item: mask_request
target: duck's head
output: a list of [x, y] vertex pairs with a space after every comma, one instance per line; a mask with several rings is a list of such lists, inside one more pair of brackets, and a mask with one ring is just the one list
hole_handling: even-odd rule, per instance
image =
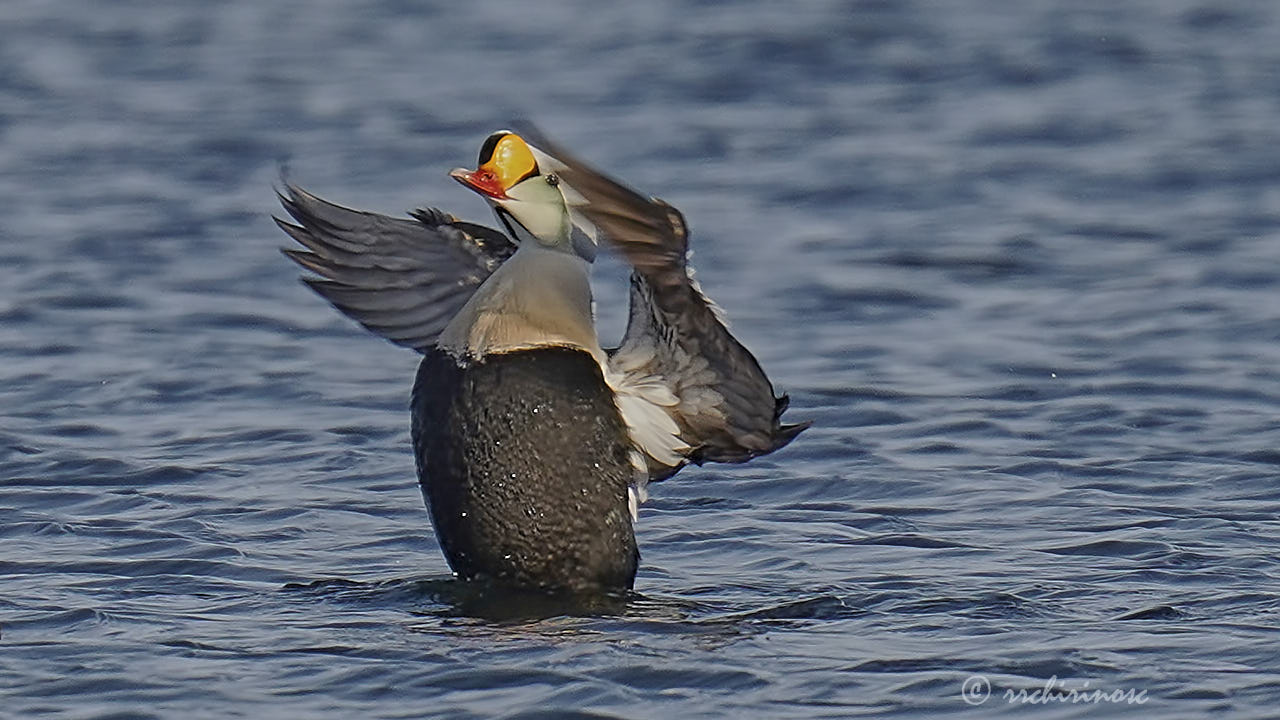
[[449, 174], [465, 186], [481, 195], [491, 206], [510, 234], [522, 244], [531, 238], [544, 247], [574, 253], [589, 261], [594, 260], [595, 244], [574, 227], [570, 209], [556, 173], [539, 165], [549, 164], [550, 158], [533, 147], [513, 131], [501, 130], [489, 136], [480, 150], [477, 169], [456, 168]]

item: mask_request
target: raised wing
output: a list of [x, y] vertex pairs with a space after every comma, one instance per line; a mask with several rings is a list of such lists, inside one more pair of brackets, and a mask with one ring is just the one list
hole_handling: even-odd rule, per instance
[[275, 218], [277, 225], [306, 249], [285, 249], [283, 254], [320, 277], [303, 277], [305, 283], [345, 314], [373, 332], [397, 344], [423, 352], [434, 344], [439, 334], [477, 288], [517, 248], [513, 241], [502, 233], [480, 225], [464, 222], [437, 209], [414, 210], [411, 218], [396, 218], [350, 209], [323, 200], [287, 182], [284, 193], [278, 194], [281, 203], [297, 225]]
[[611, 353], [606, 370], [636, 445], [643, 451], [651, 480], [664, 480], [688, 462], [742, 462], [784, 447], [811, 423], [781, 424], [781, 417], [789, 398], [775, 396], [770, 382], [753, 355], [727, 329], [717, 308], [701, 293], [688, 264], [688, 230], [680, 211], [660, 200], [645, 197], [591, 169], [533, 129], [521, 129], [527, 140], [545, 153], [580, 212], [601, 236], [619, 249], [633, 267], [628, 327], [620, 347]]

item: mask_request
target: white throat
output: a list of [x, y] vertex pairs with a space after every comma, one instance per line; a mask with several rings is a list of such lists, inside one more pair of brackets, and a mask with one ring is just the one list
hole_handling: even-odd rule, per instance
[[440, 335], [437, 346], [457, 356], [478, 359], [487, 354], [547, 346], [576, 347], [590, 352], [600, 361], [604, 356], [595, 330], [592, 314], [588, 262], [572, 254], [542, 247], [530, 237], [477, 290]]

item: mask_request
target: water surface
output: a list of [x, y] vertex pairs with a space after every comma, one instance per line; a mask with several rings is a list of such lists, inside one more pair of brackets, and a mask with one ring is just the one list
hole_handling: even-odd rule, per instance
[[[0, 11], [0, 648], [1, 715], [16, 717], [703, 717], [1270, 716], [1280, 697], [1280, 69], [1280, 11], [1272, 2], [889, 2], [558, 4], [473, 3], [9, 2]], [[693, 468], [656, 488], [638, 523], [643, 559], [635, 595], [619, 602], [559, 608], [479, 599], [450, 579], [415, 486], [406, 404], [417, 357], [368, 335], [300, 286], [270, 217], [280, 165], [301, 185], [338, 202], [395, 214], [430, 203], [487, 222], [484, 205], [444, 175], [471, 161], [485, 134], [516, 117], [530, 118], [586, 158], [682, 208], [692, 224], [699, 278], [811, 429], [786, 450], [746, 465]], [[1146, 704], [1015, 702], [1048, 682], [1061, 689], [1143, 690]], [[616, 261], [605, 261], [597, 294], [606, 334], [618, 332], [624, 299]], [[992, 696], [973, 706], [960, 693], [969, 677], [985, 677]]]

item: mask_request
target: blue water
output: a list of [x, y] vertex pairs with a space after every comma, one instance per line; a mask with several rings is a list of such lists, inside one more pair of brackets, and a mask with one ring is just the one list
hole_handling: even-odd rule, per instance
[[[1272, 717], [1280, 697], [1280, 7], [1268, 0], [1081, 2], [552, 3], [140, 2], [5, 0], [0, 19], [0, 717], [76, 718], [743, 717]], [[415, 486], [406, 405], [417, 356], [370, 336], [301, 287], [270, 218], [279, 171], [330, 200], [395, 214], [429, 203], [487, 222], [484, 205], [444, 175], [511, 118], [529, 118], [586, 158], [684, 209], [693, 229], [699, 278], [812, 429], [786, 450], [743, 466], [694, 467], [658, 487], [640, 515], [638, 593], [624, 602], [567, 608], [476, 598], [450, 579]], [[624, 302], [615, 261], [603, 265], [597, 296], [604, 326], [617, 332]], [[1069, 689], [1127, 693], [1146, 702], [1059, 702]]]

